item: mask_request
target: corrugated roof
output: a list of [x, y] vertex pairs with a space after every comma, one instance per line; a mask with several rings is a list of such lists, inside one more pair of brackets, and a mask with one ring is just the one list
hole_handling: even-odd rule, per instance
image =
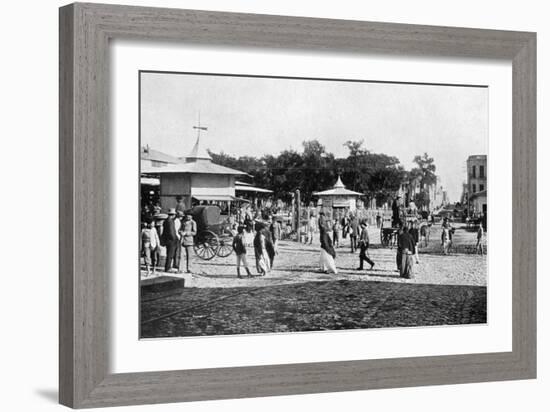
[[226, 167], [205, 160], [203, 161], [198, 161], [186, 163], [173, 164], [162, 167], [155, 167], [145, 168], [141, 170], [141, 173], [162, 175], [163, 174], [183, 173], [206, 174], [238, 175], [248, 175], [244, 172]]
[[166, 163], [176, 164], [181, 163], [181, 160], [176, 157], [167, 154], [147, 147], [142, 147], [141, 150], [140, 156], [142, 160], [148, 160]]

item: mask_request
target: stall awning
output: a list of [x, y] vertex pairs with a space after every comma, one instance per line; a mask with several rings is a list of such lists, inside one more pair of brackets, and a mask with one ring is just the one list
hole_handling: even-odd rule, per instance
[[193, 195], [192, 197], [197, 200], [202, 201], [233, 201], [234, 197], [230, 195]]
[[160, 184], [160, 179], [156, 178], [146, 177], [141, 177], [140, 179], [140, 183], [144, 185], [157, 186], [161, 185]]

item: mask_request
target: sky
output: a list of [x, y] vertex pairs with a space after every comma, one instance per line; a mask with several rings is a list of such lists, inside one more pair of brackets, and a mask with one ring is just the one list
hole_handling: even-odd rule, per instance
[[435, 159], [436, 171], [451, 201], [458, 201], [466, 178], [466, 158], [473, 154], [487, 154], [488, 132], [488, 88], [475, 87], [389, 83], [330, 81], [299, 79], [265, 78], [143, 72], [141, 76], [141, 144], [175, 156], [187, 156], [196, 140], [199, 112], [201, 125], [209, 129], [201, 134], [201, 144], [214, 152], [224, 152], [232, 156], [275, 154], [287, 149], [302, 151], [302, 141], [316, 139], [337, 157], [345, 157], [349, 154], [343, 143], [349, 140], [363, 140], [365, 148], [373, 152], [396, 156], [407, 170], [412, 168], [414, 156], [426, 152]]

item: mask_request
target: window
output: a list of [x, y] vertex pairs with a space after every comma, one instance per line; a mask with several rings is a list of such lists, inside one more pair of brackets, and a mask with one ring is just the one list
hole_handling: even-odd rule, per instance
[[[485, 178], [485, 174], [484, 165], [480, 165], [479, 168], [479, 177], [481, 178]], [[480, 190], [482, 190], [481, 188]]]
[[472, 178], [476, 178], [476, 167], [474, 164], [472, 167]]
[[483, 184], [480, 184], [479, 187], [480, 192], [481, 191], [485, 190], [485, 188]]
[[472, 184], [472, 193], [476, 193], [476, 184]]

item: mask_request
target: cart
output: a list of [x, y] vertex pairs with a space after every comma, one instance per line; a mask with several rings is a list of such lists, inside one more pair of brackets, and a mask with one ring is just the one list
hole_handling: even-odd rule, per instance
[[215, 205], [202, 205], [194, 207], [188, 211], [192, 216], [197, 225], [197, 233], [194, 239], [194, 251], [197, 256], [204, 260], [210, 260], [216, 256], [227, 257], [233, 252], [232, 246], [233, 236], [229, 223], [222, 218], [220, 208]]

